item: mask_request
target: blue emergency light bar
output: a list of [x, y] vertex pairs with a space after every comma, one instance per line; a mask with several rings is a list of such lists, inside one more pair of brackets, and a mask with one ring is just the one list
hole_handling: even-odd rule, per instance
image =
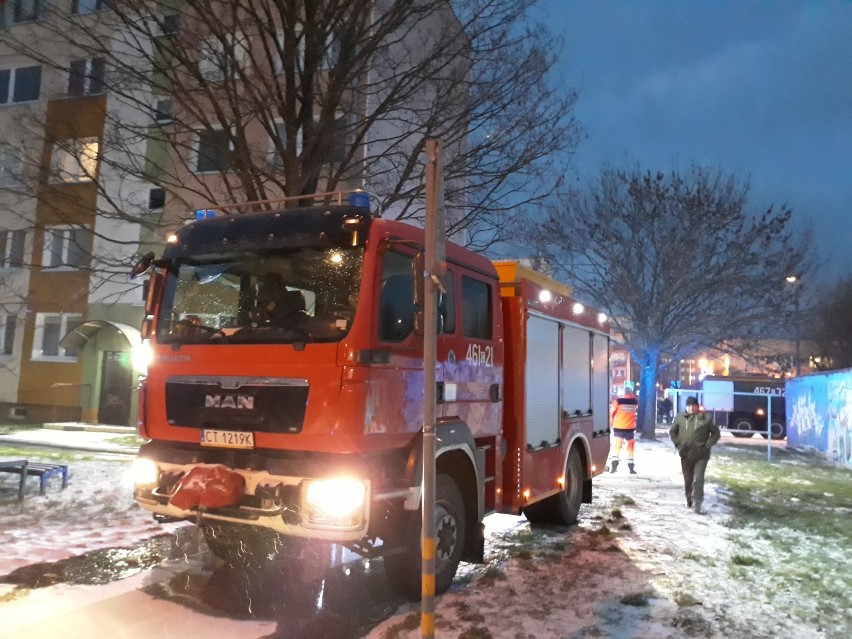
[[371, 203], [370, 198], [370, 194], [365, 191], [357, 190], [350, 193], [348, 197], [349, 205], [367, 208], [369, 209]]
[[215, 217], [215, 210], [200, 209], [196, 211], [196, 220], [210, 219]]

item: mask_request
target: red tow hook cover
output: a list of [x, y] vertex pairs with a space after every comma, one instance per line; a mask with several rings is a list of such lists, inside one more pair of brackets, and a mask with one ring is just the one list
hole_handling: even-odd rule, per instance
[[239, 504], [245, 492], [245, 482], [243, 477], [222, 465], [203, 465], [192, 468], [180, 481], [174, 493], [170, 499], [170, 504], [184, 510], [188, 510], [195, 507], [215, 508]]

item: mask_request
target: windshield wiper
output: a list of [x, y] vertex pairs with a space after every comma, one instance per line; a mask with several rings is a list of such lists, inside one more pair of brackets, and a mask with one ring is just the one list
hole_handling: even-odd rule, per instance
[[263, 323], [246, 325], [240, 328], [230, 336], [232, 342], [269, 341], [292, 343], [303, 343], [306, 341], [311, 342], [315, 341], [312, 334], [305, 328], [297, 326], [279, 326]]
[[204, 333], [209, 335], [208, 339], [221, 339], [227, 341], [227, 335], [219, 328], [203, 324], [187, 318], [183, 318], [175, 320], [170, 320], [170, 327], [179, 326], [188, 328], [187, 334], [173, 334], [169, 336], [179, 339], [191, 338], [196, 334]]

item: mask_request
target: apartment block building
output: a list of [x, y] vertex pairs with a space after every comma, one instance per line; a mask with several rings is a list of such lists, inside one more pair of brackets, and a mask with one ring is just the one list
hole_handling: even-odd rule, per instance
[[[278, 105], [263, 105], [264, 115], [243, 113], [252, 92], [233, 89], [250, 82], [283, 87], [285, 70], [267, 55], [270, 41], [281, 43], [285, 29], [268, 29], [251, 21], [230, 25], [229, 39], [184, 9], [180, 0], [152, 2], [144, 24], [114, 18], [103, 0], [5, 0], [0, 9], [0, 420], [78, 421], [133, 425], [136, 412], [135, 385], [145, 366], [134, 359], [143, 313], [145, 287], [126, 277], [137, 256], [149, 249], [157, 251], [168, 234], [199, 210], [218, 202], [252, 199], [260, 183], [264, 200], [287, 194], [287, 181], [301, 176], [298, 161], [313, 138], [268, 116]], [[366, 131], [356, 122], [384, 99], [381, 91], [362, 92], [340, 89], [340, 107], [331, 113], [337, 128], [322, 150], [325, 158], [313, 181], [316, 190], [365, 188], [379, 193], [396, 178], [388, 168], [366, 175], [365, 159], [388, 153], [416, 153], [419, 138], [406, 139], [406, 118], [386, 118]], [[401, 55], [422, 49], [443, 20], [456, 20], [449, 9], [404, 34], [397, 45]], [[328, 38], [316, 74], [329, 76], [340, 45]], [[358, 87], [370, 84], [382, 72], [379, 65], [356, 78]], [[280, 46], [279, 55], [306, 56], [303, 44]], [[254, 173], [235, 169], [235, 162], [251, 163]], [[416, 99], [428, 103], [432, 95], [426, 90]], [[317, 85], [331, 91], [333, 83], [327, 79]], [[390, 140], [402, 140], [391, 149]]]

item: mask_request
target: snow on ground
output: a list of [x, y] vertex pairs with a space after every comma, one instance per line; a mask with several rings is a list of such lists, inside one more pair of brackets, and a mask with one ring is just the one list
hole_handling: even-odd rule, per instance
[[126, 476], [129, 465], [128, 460], [112, 461], [75, 461], [70, 464], [68, 488], [62, 489], [59, 476], [50, 478], [44, 495], [39, 495], [37, 477], [27, 477], [27, 491], [24, 501], [16, 501], [19, 476], [11, 474], [0, 474], [0, 546], [3, 550], [0, 575], [5, 575], [24, 565], [43, 562], [51, 562], [103, 548], [127, 546], [174, 529], [155, 522], [150, 514], [138, 508], [132, 498], [132, 484]]
[[[595, 503], [582, 506], [580, 527], [530, 530], [524, 520], [499, 514], [488, 519], [494, 535], [509, 534], [520, 538], [467, 585], [458, 585], [436, 601], [437, 637], [552, 638], [608, 637], [655, 638], [706, 637], [794, 637], [798, 639], [849, 636], [845, 631], [811, 627], [792, 620], [786, 612], [790, 594], [773, 599], [764, 592], [770, 585], [757, 583], [757, 592], [743, 588], [746, 583], [730, 570], [730, 557], [741, 550], [728, 526], [724, 497], [708, 482], [704, 516], [689, 512], [685, 506], [678, 458], [668, 441], [637, 442], [637, 475], [605, 474], [595, 478]], [[16, 475], [0, 475], [0, 576], [27, 564], [57, 560], [101, 548], [123, 546], [169, 531], [133, 504], [130, 485], [124, 475], [129, 466], [128, 461], [78, 461], [71, 464], [72, 475], [67, 489], [51, 484], [45, 496], [38, 496], [37, 482], [31, 477], [26, 500], [15, 502]], [[419, 604], [405, 607], [366, 635], [370, 639], [419, 637]], [[783, 561], [768, 544], [757, 544], [753, 550], [773, 562]], [[0, 601], [12, 586], [0, 586]]]
[[[582, 508], [580, 529], [554, 531], [540, 538], [530, 552], [518, 554], [508, 562], [502, 575], [493, 572], [460, 589], [454, 589], [436, 601], [436, 637], [492, 637], [496, 639], [622, 637], [654, 639], [688, 637], [762, 638], [791, 637], [798, 639], [848, 636], [845, 630], [823, 631], [789, 619], [784, 598], [767, 604], [764, 591], [744, 591], [744, 582], [729, 570], [730, 558], [742, 549], [732, 542], [731, 529], [726, 526], [729, 513], [716, 486], [706, 483], [705, 515], [697, 515], [686, 509], [679, 459], [669, 441], [637, 441], [636, 460], [639, 475], [603, 474], [595, 479], [595, 502]], [[413, 606], [381, 624], [367, 636], [371, 639], [419, 637], [419, 606]], [[755, 548], [774, 562], [781, 561], [768, 544]]]

